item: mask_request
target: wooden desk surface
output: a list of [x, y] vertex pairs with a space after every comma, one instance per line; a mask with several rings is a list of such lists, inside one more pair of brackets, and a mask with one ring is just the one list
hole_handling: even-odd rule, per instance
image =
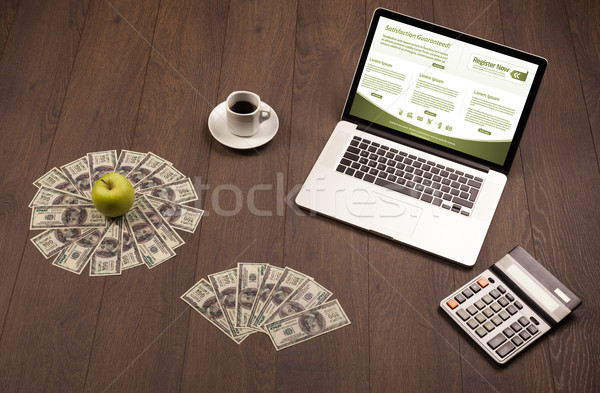
[[[595, 392], [600, 387], [600, 241], [600, 180], [598, 160], [600, 149], [600, 51], [597, 1], [351, 1], [285, 1], [89, 0], [77, 1], [9, 0], [0, 2], [0, 164], [0, 392], [396, 392]], [[465, 269], [324, 218], [302, 215], [291, 201], [339, 118], [372, 12], [378, 5], [544, 56], [550, 63], [501, 201], [475, 268]], [[78, 276], [50, 266], [29, 240], [36, 232], [28, 232], [29, 202], [36, 191], [30, 183], [53, 166], [61, 166], [87, 153], [106, 149], [152, 151], [169, 159], [195, 182], [207, 213], [196, 233], [187, 235], [175, 259], [154, 269], [133, 269], [118, 277], [98, 278]], [[266, 335], [253, 335], [238, 347], [178, 298], [202, 276], [233, 266], [238, 261], [266, 262], [306, 272], [335, 293], [353, 323], [348, 327], [277, 353]], [[437, 304], [445, 296], [497, 260], [519, 243], [584, 300], [582, 306], [566, 322], [504, 368], [496, 366], [441, 313]], [[280, 129], [273, 141], [255, 151], [237, 152], [214, 142], [207, 129], [208, 113], [232, 91], [242, 89], [256, 91], [279, 114]], [[248, 207], [251, 194], [253, 206], [265, 214], [253, 214]]]

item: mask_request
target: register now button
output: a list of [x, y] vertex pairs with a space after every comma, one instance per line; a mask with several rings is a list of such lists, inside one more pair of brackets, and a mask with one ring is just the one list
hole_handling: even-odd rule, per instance
[[373, 91], [371, 94], [371, 96], [381, 99], [382, 97], [382, 95], [374, 93]]
[[479, 132], [487, 135], [491, 135], [491, 132], [483, 129], [481, 128], [478, 129]]

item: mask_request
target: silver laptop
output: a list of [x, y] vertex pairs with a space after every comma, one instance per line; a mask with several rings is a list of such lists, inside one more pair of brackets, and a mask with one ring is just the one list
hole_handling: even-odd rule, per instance
[[377, 8], [373, 17], [342, 116], [296, 198], [299, 206], [466, 266], [474, 266], [504, 187], [547, 63], [543, 58], [387, 10]]

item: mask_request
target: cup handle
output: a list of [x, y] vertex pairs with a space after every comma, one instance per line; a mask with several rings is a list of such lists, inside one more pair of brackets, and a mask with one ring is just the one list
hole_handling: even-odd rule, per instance
[[271, 115], [271, 108], [264, 106], [266, 105], [261, 105], [259, 120], [262, 124], [262, 122], [269, 119]]

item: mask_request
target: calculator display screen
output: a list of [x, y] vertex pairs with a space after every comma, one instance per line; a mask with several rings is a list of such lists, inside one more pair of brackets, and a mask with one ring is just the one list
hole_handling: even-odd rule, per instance
[[546, 292], [545, 288], [542, 287], [536, 282], [517, 265], [512, 263], [506, 270], [510, 277], [537, 302], [544, 307], [550, 314], [560, 307], [560, 304], [556, 301]]

